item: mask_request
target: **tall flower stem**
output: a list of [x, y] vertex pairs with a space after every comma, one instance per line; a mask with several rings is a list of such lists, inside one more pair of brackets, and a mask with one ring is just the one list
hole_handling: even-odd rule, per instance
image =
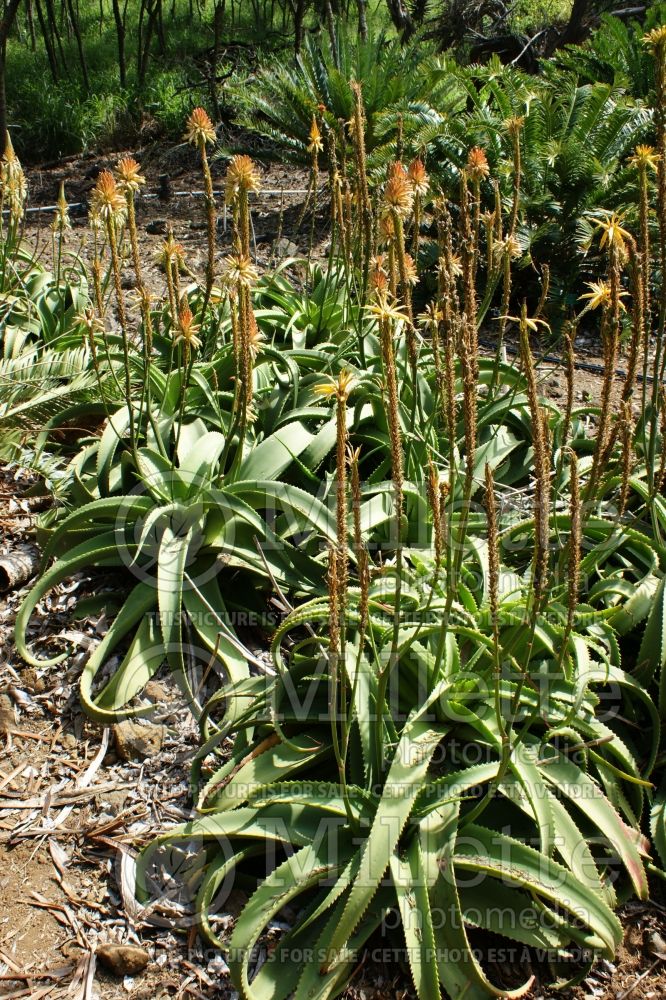
[[197, 107], [191, 113], [187, 121], [186, 132], [184, 138], [196, 147], [200, 155], [203, 175], [206, 212], [207, 238], [207, 258], [205, 291], [201, 314], [203, 320], [210, 298], [213, 286], [215, 265], [216, 223], [216, 209], [211, 171], [207, 153], [207, 144], [215, 142], [216, 138], [215, 129], [207, 113], [203, 108]]
[[[604, 377], [602, 385], [600, 404], [600, 413], [591, 472], [585, 493], [586, 500], [592, 500], [598, 484], [603, 474], [608, 455], [607, 446], [611, 432], [610, 428], [612, 395], [615, 382], [615, 371], [617, 363], [620, 327], [619, 310], [612, 307], [603, 311], [601, 331], [604, 359]], [[619, 270], [615, 262], [611, 270], [611, 284], [619, 281]]]
[[123, 357], [125, 377], [125, 395], [127, 400], [130, 434], [133, 449], [136, 458], [137, 444], [134, 411], [132, 400], [132, 387], [130, 357], [130, 347], [124, 298], [122, 287], [115, 223], [114, 219], [110, 217], [107, 220], [107, 233], [109, 244], [112, 267], [112, 271], [123, 349]]
[[358, 189], [363, 237], [362, 254], [362, 294], [364, 295], [367, 287], [369, 264], [372, 251], [373, 238], [372, 229], [372, 208], [369, 191], [365, 142], [365, 118], [361, 86], [357, 83], [353, 83], [352, 88], [354, 99], [354, 143], [358, 180]]
[[581, 498], [577, 456], [573, 449], [569, 449], [570, 482], [569, 486], [570, 498], [570, 530], [568, 544], [566, 549], [568, 566], [567, 567], [567, 615], [564, 633], [561, 643], [560, 660], [560, 667], [564, 663], [578, 605], [580, 585], [580, 574], [582, 533]]
[[525, 301], [521, 306], [520, 326], [520, 346], [522, 363], [527, 385], [527, 393], [531, 417], [534, 454], [534, 470], [535, 484], [534, 501], [535, 545], [533, 565], [533, 611], [535, 616], [541, 607], [546, 591], [549, 551], [550, 497], [550, 464], [547, 426], [544, 413], [539, 403], [535, 364], [530, 345], [528, 324]]
[[391, 452], [394, 513], [395, 551], [395, 574], [393, 628], [392, 638], [388, 662], [383, 665], [379, 676], [377, 700], [376, 750], [377, 760], [383, 760], [385, 753], [382, 721], [389, 676], [397, 661], [401, 614], [402, 572], [402, 546], [403, 492], [404, 488], [402, 438], [399, 413], [399, 395], [393, 342], [394, 334], [394, 324], [387, 310], [379, 319], [382, 357], [387, 400], [386, 408]]

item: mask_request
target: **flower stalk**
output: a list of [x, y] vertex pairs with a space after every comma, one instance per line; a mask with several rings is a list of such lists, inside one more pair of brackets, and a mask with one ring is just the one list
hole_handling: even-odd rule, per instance
[[213, 183], [207, 151], [207, 145], [216, 142], [216, 132], [211, 120], [206, 111], [200, 107], [196, 107], [191, 113], [187, 121], [184, 139], [196, 147], [200, 156], [203, 176], [206, 208], [207, 240], [207, 251], [206, 282], [204, 298], [202, 308], [202, 318], [205, 313], [209, 302], [214, 282], [215, 260], [216, 228], [217, 222]]

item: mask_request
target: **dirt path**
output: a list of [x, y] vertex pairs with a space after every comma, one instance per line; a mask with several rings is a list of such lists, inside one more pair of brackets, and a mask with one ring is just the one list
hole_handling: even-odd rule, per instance
[[[157, 264], [157, 256], [170, 226], [176, 240], [184, 246], [186, 265], [196, 274], [204, 274], [206, 259], [206, 222], [201, 173], [191, 147], [184, 145], [171, 149], [146, 150], [141, 158], [141, 167], [147, 179], [136, 207], [144, 279], [150, 291], [159, 296], [166, 294], [164, 274]], [[122, 155], [133, 155], [131, 150], [106, 156], [90, 156], [44, 170], [32, 170], [29, 174], [30, 210], [26, 219], [26, 240], [47, 262], [52, 259], [51, 227], [54, 212], [48, 207], [55, 205], [61, 181], [64, 185], [73, 228], [67, 240], [68, 251], [89, 260], [90, 240], [86, 217], [87, 203], [100, 169], [113, 169]], [[252, 197], [253, 243], [260, 272], [285, 257], [308, 252], [309, 217], [298, 226], [309, 180], [307, 171], [284, 168], [272, 164], [261, 167], [262, 190]], [[219, 210], [217, 235], [218, 262], [231, 251], [231, 221]], [[220, 162], [212, 162], [212, 171], [215, 190], [223, 189], [225, 168]], [[327, 252], [326, 234], [323, 230], [317, 238], [315, 257]], [[127, 268], [126, 287], [132, 288], [131, 268]]]

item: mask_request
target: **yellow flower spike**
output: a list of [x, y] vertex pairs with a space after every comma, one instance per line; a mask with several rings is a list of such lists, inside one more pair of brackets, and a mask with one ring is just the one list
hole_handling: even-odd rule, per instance
[[97, 333], [103, 333], [105, 328], [102, 320], [97, 315], [91, 306], [86, 306], [82, 311], [75, 316], [75, 322], [83, 326], [87, 336], [93, 336]]
[[549, 324], [545, 321], [540, 319], [527, 317], [504, 315], [505, 316], [495, 317], [496, 321], [505, 321], [514, 322], [520, 325], [524, 324], [525, 328], [533, 332], [537, 332], [539, 326], [542, 326], [549, 330], [550, 328]]
[[310, 141], [307, 147], [307, 151], [310, 153], [318, 153], [324, 150], [323, 143], [321, 134], [315, 117], [313, 114], [309, 135], [309, 139]]
[[523, 254], [519, 243], [515, 236], [509, 235], [502, 240], [495, 241], [493, 249], [496, 255], [502, 258], [507, 252], [510, 259], [517, 259]]
[[410, 164], [408, 168], [408, 176], [411, 183], [414, 194], [424, 197], [427, 193], [429, 189], [429, 178], [424, 165], [420, 158], [415, 158]]
[[225, 182], [227, 203], [233, 203], [241, 190], [247, 192], [252, 191], [256, 192], [260, 190], [260, 176], [256, 166], [250, 157], [246, 155], [235, 155], [228, 165]]
[[65, 194], [64, 180], [60, 184], [58, 198], [56, 204], [56, 211], [52, 226], [54, 232], [64, 233], [67, 230], [71, 230], [71, 223], [69, 215], [68, 205]]
[[412, 210], [414, 199], [414, 192], [407, 173], [401, 163], [397, 162], [391, 166], [389, 177], [384, 188], [383, 199], [385, 212], [394, 212], [402, 219], [407, 218]]
[[146, 288], [142, 287], [136, 291], [136, 302], [141, 306], [149, 309], [155, 300], [156, 296]]
[[318, 384], [314, 388], [314, 392], [318, 395], [326, 397], [334, 397], [340, 402], [345, 402], [357, 384], [357, 379], [355, 375], [347, 369], [342, 369], [337, 378], [329, 376], [330, 382]]
[[250, 310], [249, 319], [249, 325], [248, 346], [253, 365], [255, 363], [260, 352], [265, 339], [257, 324], [254, 312]]
[[407, 283], [412, 286], [415, 286], [419, 281], [416, 265], [411, 255], [406, 252], [404, 256], [405, 270], [405, 275]]
[[605, 220], [598, 220], [594, 223], [601, 231], [600, 248], [615, 245], [624, 250], [625, 240], [631, 240], [631, 235], [623, 226], [624, 220], [622, 216], [614, 212]]
[[119, 222], [124, 219], [126, 212], [126, 202], [112, 173], [108, 170], [102, 170], [99, 175], [91, 196], [91, 209], [94, 216], [104, 222], [112, 221]]
[[397, 299], [391, 301], [388, 295], [383, 291], [378, 297], [376, 303], [366, 306], [365, 309], [373, 314], [381, 322], [404, 322], [408, 321], [408, 317], [405, 312], [401, 310]]
[[629, 160], [629, 164], [638, 169], [650, 169], [656, 173], [658, 163], [661, 158], [654, 148], [649, 145], [640, 144], [635, 147], [634, 154]]
[[390, 214], [386, 214], [381, 217], [379, 224], [379, 231], [382, 243], [387, 243], [391, 241], [395, 238], [395, 228], [393, 219]]
[[10, 135], [7, 132], [5, 148], [2, 158], [3, 165], [9, 165], [13, 163], [20, 163], [14, 149]]
[[418, 318], [420, 324], [427, 328], [436, 328], [443, 319], [443, 311], [437, 306], [435, 302], [430, 302], [425, 308], [423, 313]]
[[91, 230], [95, 233], [99, 233], [103, 227], [103, 223], [95, 207], [91, 201], [88, 208], [88, 224]]
[[359, 461], [362, 449], [360, 445], [354, 448], [348, 442], [347, 447], [347, 458], [348, 464], [353, 465], [358, 463]]
[[204, 146], [208, 143], [214, 143], [216, 140], [216, 133], [215, 128], [207, 112], [202, 107], [196, 107], [191, 113], [186, 122], [186, 131], [184, 137], [185, 140], [197, 146]]
[[19, 219], [23, 216], [24, 208], [28, 193], [27, 182], [22, 166], [14, 150], [8, 133], [4, 154], [0, 160], [0, 187], [3, 197], [8, 205], [11, 216], [15, 219]]
[[504, 125], [509, 134], [515, 137], [515, 136], [519, 134], [523, 127], [525, 120], [524, 116], [511, 116], [505, 120]]
[[185, 262], [185, 249], [182, 243], [176, 241], [172, 231], [170, 230], [156, 257], [158, 264], [165, 267], [171, 262], [175, 263], [179, 268]]
[[469, 150], [467, 161], [466, 170], [468, 175], [472, 181], [480, 182], [489, 176], [490, 172], [490, 168], [485, 151], [481, 147], [475, 146]]
[[642, 39], [643, 44], [650, 49], [654, 50], [660, 46], [666, 46], [666, 25], [661, 26], [653, 29], [645, 35]]
[[7, 183], [14, 177], [24, 175], [23, 169], [19, 159], [16, 154], [9, 134], [7, 134], [6, 144], [4, 153], [0, 159], [0, 174], [3, 184]]
[[257, 281], [259, 276], [256, 267], [248, 256], [239, 253], [229, 256], [224, 259], [224, 281], [229, 285], [243, 285], [249, 288], [253, 286]]
[[198, 335], [200, 328], [200, 324], [196, 323], [195, 318], [191, 310], [187, 304], [182, 304], [179, 312], [177, 333], [174, 339], [174, 343], [183, 342], [188, 349], [198, 349], [201, 345], [201, 341]]
[[131, 157], [123, 157], [117, 164], [115, 172], [119, 187], [126, 194], [136, 194], [146, 182], [145, 178], [140, 172], [140, 167], [137, 161]]
[[450, 273], [451, 276], [455, 278], [459, 278], [463, 276], [462, 260], [461, 254], [451, 254], [449, 263], [444, 255], [438, 258], [437, 269], [439, 273]]
[[[597, 282], [587, 282], [586, 285], [590, 290], [579, 297], [580, 300], [588, 300], [585, 309], [586, 311], [597, 308], [600, 306], [607, 307], [612, 304], [612, 295], [610, 283], [601, 280]], [[617, 294], [620, 299], [628, 295], [627, 291], [621, 291]], [[620, 300], [619, 305], [622, 310], [627, 310], [624, 305]]]
[[386, 292], [388, 288], [388, 276], [384, 270], [376, 269], [370, 271], [370, 283], [374, 292], [378, 295]]

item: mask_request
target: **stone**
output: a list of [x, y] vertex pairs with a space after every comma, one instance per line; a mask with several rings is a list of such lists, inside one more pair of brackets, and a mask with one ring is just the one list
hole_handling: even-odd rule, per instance
[[128, 944], [104, 944], [97, 947], [96, 954], [101, 963], [116, 976], [121, 977], [137, 975], [145, 969], [149, 961], [149, 955], [147, 951], [139, 946]]
[[166, 234], [167, 230], [167, 222], [163, 219], [155, 219], [148, 223], [145, 228], [147, 233], [151, 235], [157, 235]]
[[173, 194], [173, 190], [170, 178], [168, 174], [160, 174], [158, 181], [158, 197], [162, 200], [169, 201]]
[[113, 815], [117, 815], [122, 811], [128, 796], [127, 790], [121, 789], [117, 790], [113, 790], [104, 794], [102, 802], [104, 806], [108, 806], [109, 810]]
[[154, 680], [150, 680], [146, 684], [143, 691], [144, 696], [154, 703], [166, 703], [169, 699], [169, 693], [165, 686], [158, 681]]
[[165, 726], [149, 725], [141, 725], [130, 720], [125, 720], [114, 725], [114, 741], [117, 754], [121, 760], [142, 760], [155, 755], [161, 750], [166, 730]]
[[282, 237], [276, 241], [274, 249], [276, 254], [280, 257], [295, 257], [299, 255], [298, 247], [286, 237]]

